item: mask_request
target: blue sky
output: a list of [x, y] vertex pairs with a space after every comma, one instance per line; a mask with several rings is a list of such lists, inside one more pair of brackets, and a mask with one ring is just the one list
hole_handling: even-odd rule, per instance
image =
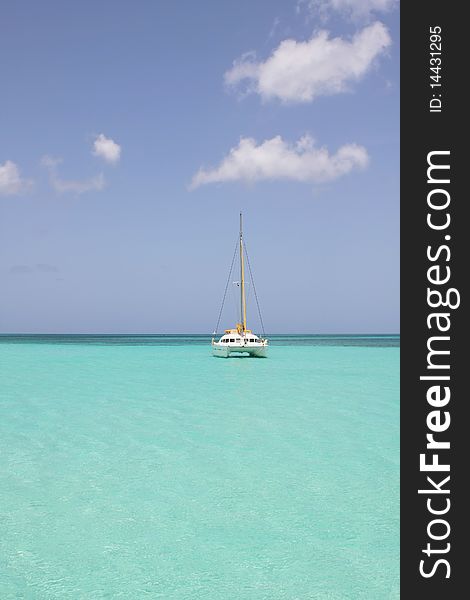
[[[237, 234], [239, 209], [244, 212], [246, 238], [267, 332], [399, 332], [399, 15], [395, 0], [337, 0], [205, 2], [52, 1], [17, 1], [4, 4], [0, 26], [0, 59], [2, 83], [0, 106], [0, 332], [213, 332]], [[235, 314], [229, 299], [222, 326], [232, 326]], [[257, 330], [254, 306], [247, 320]]]

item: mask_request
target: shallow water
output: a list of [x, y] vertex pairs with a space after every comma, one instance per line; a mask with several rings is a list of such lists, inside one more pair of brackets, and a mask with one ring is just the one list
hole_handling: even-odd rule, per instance
[[390, 336], [273, 336], [269, 359], [213, 359], [205, 336], [0, 336], [0, 598], [46, 599], [143, 598], [229, 600], [379, 599], [398, 598], [399, 552], [399, 338]]

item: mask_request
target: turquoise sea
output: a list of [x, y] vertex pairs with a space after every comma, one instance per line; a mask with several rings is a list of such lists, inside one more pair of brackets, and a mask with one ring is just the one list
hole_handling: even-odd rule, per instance
[[208, 338], [201, 336], [12, 336], [0, 336], [0, 599], [77, 600], [160, 598], [166, 600], [382, 600], [399, 598], [399, 337], [390, 336], [272, 336], [269, 359], [241, 358], [212, 358]]

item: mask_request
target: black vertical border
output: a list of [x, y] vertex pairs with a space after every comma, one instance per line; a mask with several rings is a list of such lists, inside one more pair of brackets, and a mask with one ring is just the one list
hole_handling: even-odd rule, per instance
[[[467, 407], [470, 399], [464, 385], [465, 370], [470, 371], [470, 354], [467, 350], [465, 315], [470, 256], [470, 233], [464, 216], [470, 200], [462, 185], [468, 168], [465, 164], [468, 152], [464, 147], [464, 139], [469, 135], [470, 127], [464, 108], [465, 96], [464, 88], [468, 83], [469, 34], [465, 35], [465, 21], [460, 3], [429, 0], [425, 2], [401, 2], [401, 313], [401, 599], [461, 599], [468, 595], [466, 579], [470, 569], [467, 561], [465, 508], [470, 504], [465, 492], [468, 448], [464, 441], [470, 434]], [[429, 383], [418, 380], [425, 373], [427, 364], [427, 340], [431, 333], [426, 324], [427, 315], [433, 310], [427, 307], [427, 270], [430, 264], [426, 256], [427, 245], [435, 247], [444, 242], [444, 234], [450, 234], [451, 260], [447, 263], [451, 269], [450, 286], [459, 289], [462, 303], [458, 309], [451, 310], [450, 351], [451, 400], [447, 408], [451, 415], [451, 426], [440, 438], [450, 440], [451, 447], [446, 456], [450, 462], [450, 510], [446, 517], [451, 527], [449, 538], [440, 543], [451, 542], [450, 553], [434, 556], [447, 558], [451, 566], [450, 578], [445, 579], [446, 569], [441, 566], [432, 577], [426, 579], [419, 574], [419, 562], [427, 556], [422, 552], [429, 540], [426, 527], [432, 518], [426, 507], [426, 496], [417, 494], [427, 476], [419, 471], [419, 455], [426, 451], [426, 417], [431, 408], [425, 399]], [[446, 232], [432, 231], [427, 225], [427, 195], [430, 189], [426, 176], [428, 151], [450, 150], [450, 184], [444, 187], [451, 193], [451, 224]], [[430, 26], [442, 28], [442, 89], [430, 88]], [[433, 93], [441, 93], [442, 113], [429, 113], [429, 103]], [[436, 473], [436, 480], [442, 479], [442, 473]]]

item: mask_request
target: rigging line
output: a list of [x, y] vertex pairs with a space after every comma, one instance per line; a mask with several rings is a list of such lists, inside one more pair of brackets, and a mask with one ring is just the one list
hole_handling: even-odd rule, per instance
[[231, 277], [231, 275], [233, 268], [238, 247], [238, 245], [239, 241], [237, 237], [237, 242], [235, 246], [234, 252], [228, 277], [225, 288], [221, 307], [219, 313], [216, 327], [214, 333], [215, 334], [217, 333], [220, 322], [223, 309], [229, 284]]
[[[235, 317], [235, 322], [238, 323], [241, 321], [240, 304], [240, 281], [232, 281], [229, 285], [230, 293], [228, 290], [226, 295], [230, 297], [231, 305], [231, 309]], [[226, 299], [226, 303], [228, 303], [230, 299]]]
[[255, 285], [248, 254], [246, 245], [246, 241], [244, 244], [244, 249], [247, 260], [250, 276], [252, 286], [255, 298], [261, 325], [263, 337], [265, 337], [265, 330], [259, 303]]

